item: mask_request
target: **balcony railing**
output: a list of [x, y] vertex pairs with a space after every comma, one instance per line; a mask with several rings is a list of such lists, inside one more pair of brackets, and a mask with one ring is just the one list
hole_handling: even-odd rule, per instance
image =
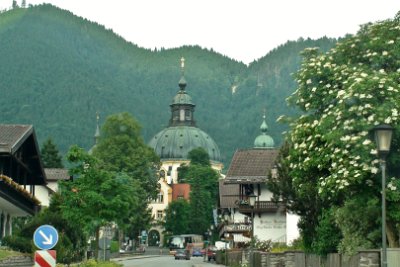
[[282, 203], [276, 203], [272, 201], [256, 201], [254, 207], [254, 209], [248, 204], [247, 203], [239, 205], [239, 212], [242, 213], [249, 214], [253, 211], [255, 213], [262, 213], [273, 212], [282, 211], [282, 212], [286, 210], [285, 205]]

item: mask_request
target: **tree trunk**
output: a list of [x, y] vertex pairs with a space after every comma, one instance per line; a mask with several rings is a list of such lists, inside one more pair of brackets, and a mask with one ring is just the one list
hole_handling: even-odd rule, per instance
[[395, 248], [399, 247], [399, 243], [398, 239], [399, 239], [397, 235], [396, 234], [395, 228], [391, 222], [387, 222], [386, 225], [386, 232], [388, 243], [388, 247], [391, 248]]

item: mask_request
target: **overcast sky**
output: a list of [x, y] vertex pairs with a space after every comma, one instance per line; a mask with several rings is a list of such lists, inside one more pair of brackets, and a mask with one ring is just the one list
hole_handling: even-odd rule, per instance
[[[36, 4], [47, 2], [111, 29], [126, 39], [142, 47], [153, 49], [157, 47], [171, 48], [186, 45], [199, 45], [206, 48], [212, 48], [219, 53], [243, 62], [247, 64], [265, 55], [271, 50], [289, 40], [295, 40], [299, 38], [340, 37], [348, 33], [355, 34], [362, 24], [393, 18], [400, 9], [400, 0], [46, 0], [26, 0], [27, 4]], [[0, 9], [9, 8], [13, 0], [0, 0]], [[23, 0], [17, 0], [18, 5]]]

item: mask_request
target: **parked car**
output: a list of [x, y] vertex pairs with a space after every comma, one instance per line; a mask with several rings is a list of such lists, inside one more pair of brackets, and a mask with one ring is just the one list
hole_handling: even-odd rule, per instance
[[181, 249], [177, 249], [175, 253], [175, 260], [182, 259], [190, 260], [190, 252], [189, 250]]
[[207, 250], [207, 255], [208, 261], [214, 260], [215, 262], [216, 260], [216, 256], [217, 248], [215, 247], [209, 247]]
[[204, 255], [202, 249], [200, 248], [193, 248], [192, 255], [194, 257], [202, 257]]

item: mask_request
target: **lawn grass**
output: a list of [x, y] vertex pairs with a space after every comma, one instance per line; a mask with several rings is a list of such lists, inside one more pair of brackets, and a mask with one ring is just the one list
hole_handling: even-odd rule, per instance
[[0, 248], [0, 260], [1, 260], [14, 256], [21, 256], [26, 255], [26, 254], [10, 250], [4, 248]]

